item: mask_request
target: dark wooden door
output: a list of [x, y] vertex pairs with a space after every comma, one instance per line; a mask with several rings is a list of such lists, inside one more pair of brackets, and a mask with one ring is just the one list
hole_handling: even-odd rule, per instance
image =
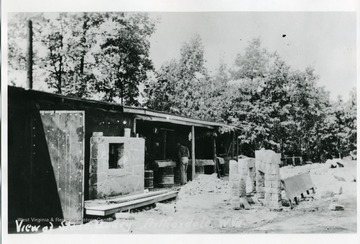
[[62, 210], [65, 221], [76, 224], [81, 223], [83, 218], [84, 198], [84, 119], [85, 111], [42, 111], [40, 112], [51, 162], [55, 177]]

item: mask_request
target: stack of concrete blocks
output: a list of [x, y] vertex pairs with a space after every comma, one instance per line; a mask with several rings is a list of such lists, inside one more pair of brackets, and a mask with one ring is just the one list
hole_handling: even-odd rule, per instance
[[[247, 189], [247, 188], [251, 190], [249, 191], [252, 192], [253, 191], [254, 183], [254, 178], [255, 174], [254, 170], [255, 160], [254, 158], [241, 158], [243, 159], [238, 159], [238, 165], [239, 163], [238, 169], [240, 176], [240, 197], [246, 197]], [[250, 179], [251, 184], [247, 186], [248, 180], [249, 177]]]
[[255, 185], [256, 170], [255, 165], [255, 160], [253, 157], [252, 159], [248, 164], [249, 173], [249, 177], [248, 177], [250, 181], [248, 185], [247, 186], [249, 190], [247, 191], [250, 192], [256, 192]]
[[256, 188], [256, 194], [258, 199], [264, 199], [265, 197], [265, 162], [262, 161], [257, 158], [256, 158], [255, 162], [256, 176], [255, 174]]
[[258, 196], [259, 198], [264, 196], [265, 204], [267, 206], [271, 209], [279, 209], [280, 207], [281, 196], [280, 183], [280, 172], [279, 165], [281, 161], [281, 154], [276, 153], [271, 150], [267, 150], [261, 149], [263, 150], [255, 151], [257, 172], [256, 181]]
[[234, 160], [230, 160], [229, 165], [229, 175], [230, 195], [230, 203], [232, 208], [236, 210], [240, 209], [240, 184], [241, 176], [239, 172], [239, 166], [238, 162]]
[[[94, 132], [90, 140], [90, 160], [89, 191], [90, 199], [94, 199], [105, 198], [109, 196], [133, 194], [138, 193], [143, 193], [144, 189], [144, 162], [145, 142], [143, 138], [121, 137], [110, 136], [112, 137], [103, 136], [103, 132]], [[124, 148], [123, 153], [124, 153], [122, 161], [123, 167], [121, 168], [109, 168], [109, 143], [116, 143], [123, 144]]]

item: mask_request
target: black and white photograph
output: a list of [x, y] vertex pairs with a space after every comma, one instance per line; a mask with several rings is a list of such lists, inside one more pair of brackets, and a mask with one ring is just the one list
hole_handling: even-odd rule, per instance
[[51, 235], [92, 234], [103, 236], [110, 234], [233, 234], [240, 237], [245, 234], [357, 234], [357, 56], [357, 11], [246, 11], [236, 8], [225, 11], [203, 11], [197, 7], [194, 11], [184, 8], [165, 10], [122, 9], [107, 7], [103, 9], [72, 8], [47, 11], [8, 11], [2, 17], [2, 73], [2, 154], [2, 233], [11, 236], [45, 235], [51, 240]]

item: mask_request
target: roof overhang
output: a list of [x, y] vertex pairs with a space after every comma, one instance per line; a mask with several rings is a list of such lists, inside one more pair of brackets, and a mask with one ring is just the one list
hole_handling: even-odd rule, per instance
[[182, 116], [174, 115], [166, 113], [149, 110], [141, 108], [129, 107], [124, 107], [124, 112], [127, 113], [135, 114], [137, 119], [141, 120], [152, 121], [176, 124], [190, 126], [202, 127], [206, 128], [213, 129], [221, 127], [229, 127], [228, 125], [221, 123], [202, 120], [190, 118]]

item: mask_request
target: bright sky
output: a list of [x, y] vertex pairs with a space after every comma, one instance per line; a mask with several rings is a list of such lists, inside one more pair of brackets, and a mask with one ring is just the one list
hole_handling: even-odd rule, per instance
[[[260, 37], [264, 47], [270, 51], [277, 51], [284, 60], [294, 69], [304, 70], [306, 66], [313, 66], [320, 77], [319, 84], [329, 91], [333, 99], [340, 95], [347, 99], [350, 90], [356, 86], [356, 15], [352, 12], [224, 12], [213, 12], [201, 13], [197, 12], [179, 13], [161, 12], [163, 13], [151, 13], [151, 17], [160, 17], [161, 21], [157, 26], [157, 30], [151, 39], [151, 56], [157, 69], [166, 61], [179, 57], [181, 44], [191, 39], [194, 34], [199, 34], [205, 46], [205, 56], [209, 70], [215, 70], [218, 66], [221, 58], [230, 68], [233, 64], [237, 53], [243, 52], [249, 41], [256, 37]], [[286, 33], [285, 39], [281, 36]]]

